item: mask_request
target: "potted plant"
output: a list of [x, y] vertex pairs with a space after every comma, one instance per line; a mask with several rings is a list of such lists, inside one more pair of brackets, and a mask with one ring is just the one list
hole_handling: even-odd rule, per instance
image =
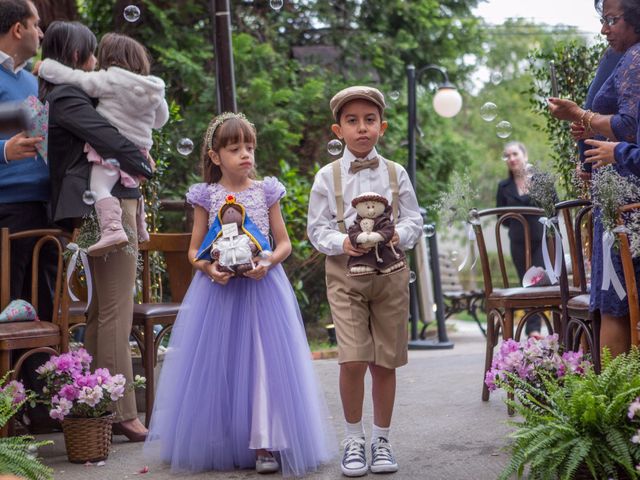
[[[53, 470], [39, 462], [36, 454], [39, 447], [54, 443], [50, 441], [42, 441], [36, 442], [32, 436], [17, 436], [17, 437], [0, 438], [0, 475], [11, 475], [32, 480], [44, 480], [53, 479]], [[35, 394], [25, 390], [23, 384], [17, 380], [6, 382], [9, 372], [0, 381], [0, 428], [4, 427], [7, 423], [20, 409], [25, 403], [34, 401]]]
[[592, 368], [587, 369], [583, 375], [566, 375], [561, 382], [550, 373], [540, 375], [541, 385], [535, 385], [510, 372], [506, 374], [507, 381], [498, 380], [500, 386], [515, 396], [515, 400], [506, 400], [522, 417], [522, 421], [512, 422], [517, 428], [511, 435], [514, 440], [509, 448], [512, 455], [510, 462], [499, 478], [507, 480], [515, 473], [521, 479], [526, 471], [528, 479], [639, 479], [640, 452], [637, 413], [640, 409], [640, 351], [634, 347], [630, 353], [620, 355], [613, 360], [606, 350], [603, 354], [601, 375], [596, 374]]
[[92, 358], [83, 348], [52, 357], [35, 371], [45, 383], [43, 390], [44, 400], [50, 407], [50, 417], [61, 421], [69, 461], [75, 463], [95, 462], [107, 459], [111, 443], [113, 415], [110, 410], [114, 402], [124, 396], [126, 390], [144, 385], [144, 377], [137, 376], [134, 382], [127, 386], [124, 376], [120, 374], [112, 375], [107, 369], [99, 368], [92, 373], [90, 369]]

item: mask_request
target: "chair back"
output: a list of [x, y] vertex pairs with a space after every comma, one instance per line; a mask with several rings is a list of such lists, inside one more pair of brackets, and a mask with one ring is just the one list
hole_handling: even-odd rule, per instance
[[[542, 209], [531, 207], [498, 207], [479, 211], [478, 214], [480, 220], [494, 216], [497, 218], [496, 223], [490, 238], [494, 238], [496, 243], [497, 249], [501, 283], [499, 288], [508, 288], [513, 285], [509, 284], [508, 272], [505, 260], [505, 254], [501, 237], [501, 227], [507, 221], [512, 221], [519, 222], [523, 228], [524, 234], [526, 269], [530, 268], [532, 247], [531, 242], [531, 234], [528, 222], [528, 217], [533, 216], [537, 218], [541, 217], [545, 214]], [[483, 275], [485, 297], [488, 297], [493, 291], [493, 276], [482, 224], [481, 222], [473, 225], [474, 230], [476, 237], [482, 269]]]
[[[640, 313], [640, 308], [638, 295], [637, 282], [629, 240], [628, 233], [619, 231], [618, 236], [620, 243], [620, 254], [622, 263], [628, 301], [631, 339], [631, 345], [639, 345]], [[620, 214], [618, 218], [618, 225], [624, 225], [624, 215], [634, 211], [640, 211], [640, 202], [623, 206], [619, 210]]]
[[151, 233], [149, 241], [139, 245], [142, 260], [142, 303], [152, 303], [152, 286], [151, 255], [155, 252], [163, 253], [172, 301], [180, 304], [190, 284], [193, 273], [193, 268], [188, 258], [188, 254], [191, 238], [191, 233]]
[[42, 319], [56, 324], [61, 325], [63, 316], [60, 308], [62, 299], [65, 275], [64, 274], [64, 252], [67, 244], [72, 237], [69, 233], [59, 229], [41, 229], [10, 233], [9, 228], [1, 228], [0, 233], [0, 310], [5, 308], [11, 300], [11, 245], [13, 241], [32, 239], [34, 243], [32, 258], [31, 285], [29, 298], [23, 298], [31, 303], [38, 313], [39, 271], [42, 247], [51, 243], [57, 254], [52, 317]]

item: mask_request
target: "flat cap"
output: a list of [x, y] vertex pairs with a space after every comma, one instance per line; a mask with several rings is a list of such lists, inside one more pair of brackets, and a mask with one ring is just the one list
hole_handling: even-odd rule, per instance
[[335, 119], [337, 120], [337, 115], [340, 109], [349, 101], [360, 99], [369, 101], [381, 108], [383, 111], [386, 107], [384, 96], [378, 89], [366, 86], [352, 86], [339, 91], [330, 101], [330, 108]]

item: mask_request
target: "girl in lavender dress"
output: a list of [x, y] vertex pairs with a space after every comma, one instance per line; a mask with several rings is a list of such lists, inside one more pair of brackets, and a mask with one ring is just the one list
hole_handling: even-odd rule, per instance
[[[195, 184], [187, 192], [187, 201], [195, 207], [193, 234], [189, 254], [197, 270], [174, 326], [159, 382], [146, 451], [170, 464], [173, 471], [231, 470], [235, 468], [255, 468], [260, 474], [281, 470], [285, 476], [299, 476], [317, 469], [331, 457], [326, 427], [327, 413], [317, 383], [299, 310], [294, 293], [281, 265], [292, 250], [278, 202], [286, 193], [284, 186], [272, 176], [259, 181], [253, 179], [256, 134], [253, 126], [242, 114], [224, 114], [211, 121], [204, 140], [203, 158], [205, 183]], [[276, 244], [268, 263], [255, 258], [255, 267], [239, 277], [220, 268], [218, 262], [197, 259], [201, 244], [229, 197], [242, 204], [261, 236], [268, 239], [270, 231]]]

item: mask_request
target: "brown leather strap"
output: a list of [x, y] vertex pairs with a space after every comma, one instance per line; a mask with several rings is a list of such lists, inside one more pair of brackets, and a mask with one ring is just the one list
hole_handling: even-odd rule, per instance
[[341, 177], [341, 170], [340, 159], [333, 161], [332, 166], [335, 198], [336, 202], [336, 219], [339, 230], [343, 233], [347, 233], [344, 222], [344, 200]]

